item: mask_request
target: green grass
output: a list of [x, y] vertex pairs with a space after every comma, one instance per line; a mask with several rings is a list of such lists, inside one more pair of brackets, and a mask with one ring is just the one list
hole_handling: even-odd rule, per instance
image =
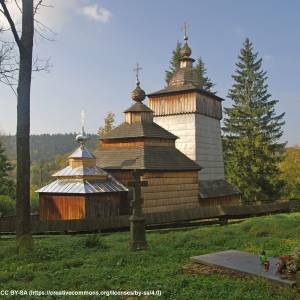
[[233, 277], [219, 274], [205, 275], [201, 274], [193, 275], [184, 274], [182, 270], [183, 266], [190, 263], [191, 256], [229, 249], [235, 249], [258, 253], [264, 248], [271, 257], [291, 253], [300, 245], [300, 213], [290, 213], [249, 219], [238, 224], [231, 224], [227, 226], [207, 226], [194, 229], [146, 233], [149, 246], [148, 251], [136, 252], [129, 252], [128, 247], [129, 233], [117, 233], [95, 237], [88, 235], [62, 236], [41, 236], [35, 238], [35, 248], [32, 254], [20, 256], [16, 254], [14, 238], [3, 236], [0, 240], [0, 289], [66, 290], [162, 290], [162, 296], [155, 299], [196, 299], [273, 299], [300, 299], [296, 291], [271, 285], [262, 279]]

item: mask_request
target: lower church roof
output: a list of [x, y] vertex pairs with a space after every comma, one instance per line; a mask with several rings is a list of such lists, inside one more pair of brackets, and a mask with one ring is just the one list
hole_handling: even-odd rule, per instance
[[35, 192], [42, 193], [48, 193], [71, 194], [90, 194], [103, 193], [122, 192], [126, 192], [129, 190], [114, 178], [108, 174], [108, 179], [103, 181], [83, 180], [79, 180], [74, 179], [72, 180], [61, 180], [59, 179], [43, 187]]
[[225, 180], [224, 179], [220, 179], [218, 180], [201, 180], [199, 183], [199, 192], [200, 198], [204, 199], [207, 198], [212, 198], [223, 197], [227, 196], [240, 195], [241, 194], [239, 190], [234, 186], [229, 183]]
[[101, 148], [94, 153], [97, 159], [97, 165], [102, 168], [110, 170], [132, 170], [136, 169], [140, 170], [159, 171], [194, 171], [203, 169], [199, 165], [190, 159], [181, 152], [175, 148], [154, 146], [146, 146], [142, 148]]

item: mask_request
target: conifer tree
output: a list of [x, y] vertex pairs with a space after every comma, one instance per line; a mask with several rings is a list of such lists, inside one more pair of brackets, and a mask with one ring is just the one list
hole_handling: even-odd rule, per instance
[[[196, 65], [194, 67], [198, 74], [201, 87], [202, 88], [206, 91], [213, 93], [212, 89], [214, 85], [211, 80], [206, 74], [207, 74], [207, 70], [203, 61], [201, 58], [198, 58]], [[181, 42], [177, 42], [176, 48], [174, 49], [172, 54], [172, 58], [170, 62], [170, 69], [165, 71], [166, 75], [165, 79], [167, 84], [169, 84], [169, 82], [172, 77], [180, 67], [180, 50], [182, 46]]]
[[212, 83], [211, 79], [207, 77], [207, 70], [203, 61], [200, 56], [200, 58], [198, 58], [197, 63], [194, 68], [195, 68], [199, 77], [199, 80], [201, 84], [203, 90], [213, 93], [216, 93], [212, 90], [215, 84], [213, 83]]
[[183, 45], [179, 42], [178, 41], [175, 49], [174, 49], [172, 53], [172, 57], [170, 63], [170, 69], [165, 71], [166, 76], [165, 80], [168, 85], [171, 78], [179, 68], [180, 66], [180, 50], [182, 46]]
[[14, 193], [15, 191], [15, 184], [11, 178], [9, 176], [9, 172], [14, 168], [8, 160], [4, 152], [4, 147], [3, 149], [1, 142], [0, 144], [0, 195], [7, 195], [11, 197], [15, 197]]
[[278, 142], [283, 134], [282, 129], [284, 113], [276, 115], [275, 110], [275, 106], [279, 100], [272, 100], [271, 96], [268, 91], [267, 79], [266, 72], [262, 70], [262, 59], [258, 57], [258, 53], [253, 52], [252, 42], [246, 39], [238, 57], [235, 74], [233, 76], [234, 82], [232, 87], [229, 91], [228, 96], [233, 102], [233, 106], [225, 109], [224, 129], [223, 127], [224, 137], [225, 168], [227, 179], [241, 190], [244, 202], [267, 201], [276, 200], [279, 196], [282, 183], [279, 178], [279, 174], [278, 163], [281, 161], [285, 143]]
[[111, 112], [108, 112], [104, 120], [104, 126], [101, 126], [98, 131], [98, 134], [100, 138], [104, 135], [108, 133], [114, 128], [115, 118], [115, 114]]

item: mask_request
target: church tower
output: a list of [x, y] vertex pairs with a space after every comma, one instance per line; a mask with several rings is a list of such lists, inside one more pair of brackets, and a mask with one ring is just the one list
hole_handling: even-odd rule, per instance
[[223, 99], [210, 92], [203, 90], [197, 73], [193, 67], [194, 60], [191, 56], [192, 51], [188, 44], [188, 38], [185, 33], [184, 43], [180, 51], [180, 67], [170, 80], [168, 87], [148, 95], [149, 99], [149, 106], [154, 112], [154, 120], [157, 124], [179, 137], [176, 141], [176, 147], [191, 159], [197, 162], [203, 169], [199, 173], [200, 182], [207, 181], [224, 181], [224, 168], [220, 121], [222, 118], [222, 103]]

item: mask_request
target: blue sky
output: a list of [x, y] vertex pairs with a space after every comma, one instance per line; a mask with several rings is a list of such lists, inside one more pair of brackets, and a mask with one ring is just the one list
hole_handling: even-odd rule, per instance
[[[230, 100], [226, 98], [231, 83], [237, 57], [245, 37], [249, 37], [255, 48], [263, 59], [263, 68], [268, 72], [270, 92], [274, 98], [281, 100], [276, 108], [278, 113], [285, 112], [284, 140], [291, 145], [300, 144], [300, 115], [300, 34], [299, 29], [300, 1], [294, 0], [285, 1], [269, 0], [260, 1], [226, 0], [201, 1], [197, 0], [178, 1], [172, 0], [110, 0], [96, 1], [70, 0], [66, 1], [47, 0], [54, 8], [42, 8], [39, 16], [42, 21], [57, 32], [54, 42], [49, 42], [36, 37], [35, 52], [41, 58], [51, 58], [52, 67], [49, 73], [35, 73], [32, 84], [31, 133], [61, 133], [78, 131], [80, 126], [80, 111], [85, 110], [87, 132], [95, 133], [107, 112], [112, 111], [116, 114], [118, 123], [123, 120], [122, 112], [131, 105], [130, 93], [135, 85], [133, 69], [137, 61], [142, 65], [141, 84], [144, 90], [148, 93], [161, 89], [164, 85], [164, 72], [168, 67], [172, 51], [178, 40], [182, 40], [183, 35], [181, 28], [183, 21], [190, 23], [189, 38], [194, 58], [202, 57], [206, 65], [209, 76], [216, 85], [218, 95], [225, 98], [224, 106], [230, 106]], [[0, 85], [0, 131], [14, 134], [16, 126], [16, 100], [9, 87]]]

